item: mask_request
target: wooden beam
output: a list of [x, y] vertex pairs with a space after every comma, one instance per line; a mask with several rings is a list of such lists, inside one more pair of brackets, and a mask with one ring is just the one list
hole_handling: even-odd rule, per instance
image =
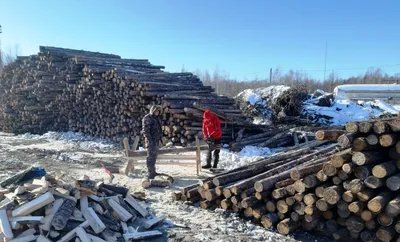
[[12, 215], [13, 217], [29, 215], [31, 213], [51, 203], [55, 200], [52, 194], [53, 193], [48, 192], [47, 193], [19, 207], [12, 211]]

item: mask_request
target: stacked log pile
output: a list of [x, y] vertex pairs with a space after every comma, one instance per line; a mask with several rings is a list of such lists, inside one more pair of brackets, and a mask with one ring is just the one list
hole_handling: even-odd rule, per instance
[[191, 73], [170, 73], [162, 71], [163, 66], [152, 65], [148, 60], [136, 59], [123, 59], [118, 55], [42, 46], [38, 54], [27, 57], [18, 57], [16, 61], [5, 68], [0, 77], [0, 114], [0, 126], [3, 131], [17, 133], [29, 132], [34, 133], [42, 133], [50, 130], [55, 131], [79, 131], [93, 136], [120, 141], [124, 136], [133, 137], [140, 134], [142, 117], [147, 114], [150, 105], [162, 105], [163, 109], [162, 120], [165, 139], [179, 145], [185, 145], [193, 141], [197, 135], [201, 135], [201, 124], [203, 111], [207, 109], [211, 110], [222, 119], [223, 131], [223, 142], [230, 142], [242, 128], [247, 128], [245, 132], [249, 134], [260, 131], [260, 127], [252, 125], [247, 117], [240, 112], [233, 99], [215, 94], [210, 86], [204, 86], [198, 78]]
[[347, 123], [346, 132], [334, 130], [321, 130], [315, 133], [317, 139], [337, 140], [337, 142], [319, 149], [313, 149], [320, 141], [309, 142], [308, 146], [279, 153], [256, 163], [203, 180], [201, 184], [185, 188], [180, 192], [173, 195], [173, 199], [198, 203], [203, 208], [219, 207], [236, 212], [259, 221], [265, 228], [276, 227], [279, 233], [286, 235], [298, 229], [318, 231], [333, 235], [334, 239], [349, 239], [367, 241], [398, 241], [400, 234], [400, 198], [398, 194], [400, 177], [400, 118], [386, 119]]
[[5, 241], [38, 241], [42, 242], [57, 241], [94, 241], [102, 242], [107, 241], [125, 241], [146, 239], [160, 236], [164, 234], [155, 228], [165, 220], [166, 216], [158, 217], [151, 216], [147, 210], [138, 200], [144, 198], [130, 194], [127, 188], [104, 184], [97, 184], [88, 178], [77, 180], [75, 184], [71, 185], [56, 177], [52, 177], [47, 176], [7, 189], [1, 190], [0, 217], [1, 238]]

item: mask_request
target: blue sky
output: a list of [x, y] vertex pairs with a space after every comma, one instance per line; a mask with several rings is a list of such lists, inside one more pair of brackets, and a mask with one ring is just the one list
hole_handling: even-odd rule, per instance
[[368, 67], [380, 67], [390, 74], [400, 72], [400, 1], [332, 0], [245, 1], [211, 0], [194, 1], [186, 0], [148, 0], [84, 1], [70, 0], [66, 1], [48, 0], [25, 1], [15, 0], [0, 0], [0, 24], [3, 30], [1, 36], [2, 48], [6, 50], [18, 43], [23, 55], [38, 53], [38, 45], [46, 45], [90, 50], [118, 54], [126, 58], [147, 58], [154, 64], [166, 65], [168, 71], [178, 71], [184, 66], [186, 70], [207, 69], [212, 72], [216, 67], [230, 74], [231, 78], [244, 79], [263, 78], [269, 76], [269, 68], [281, 67], [283, 69], [305, 70], [315, 78], [323, 78], [325, 46], [328, 41], [327, 70], [334, 70], [342, 77], [364, 73]]

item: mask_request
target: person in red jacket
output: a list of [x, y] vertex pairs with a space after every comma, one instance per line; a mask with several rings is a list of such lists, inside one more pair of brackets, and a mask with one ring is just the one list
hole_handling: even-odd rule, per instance
[[[213, 114], [210, 110], [206, 110], [204, 113], [203, 118], [202, 130], [203, 132], [204, 138], [209, 146], [206, 161], [207, 162], [205, 166], [201, 166], [203, 167], [201, 168], [208, 169], [212, 167], [216, 169], [219, 161], [219, 155], [221, 147], [221, 139], [222, 133], [220, 121], [218, 117]], [[211, 166], [212, 154], [213, 151], [213, 155], [214, 161], [213, 166]]]

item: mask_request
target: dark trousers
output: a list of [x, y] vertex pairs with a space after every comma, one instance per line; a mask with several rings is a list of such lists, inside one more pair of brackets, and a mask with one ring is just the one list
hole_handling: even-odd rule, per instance
[[156, 169], [155, 166], [158, 153], [158, 147], [157, 142], [153, 141], [150, 141], [146, 139], [145, 142], [146, 143], [147, 155], [146, 164], [148, 169], [148, 173], [150, 174], [154, 174], [156, 173]]
[[208, 149], [206, 161], [208, 166], [211, 166], [212, 156], [213, 156], [214, 163], [213, 164], [213, 168], [217, 168], [217, 167], [219, 160], [219, 155], [221, 147], [221, 141], [222, 140], [218, 139], [214, 141], [214, 144], [209, 144], [209, 149]]

